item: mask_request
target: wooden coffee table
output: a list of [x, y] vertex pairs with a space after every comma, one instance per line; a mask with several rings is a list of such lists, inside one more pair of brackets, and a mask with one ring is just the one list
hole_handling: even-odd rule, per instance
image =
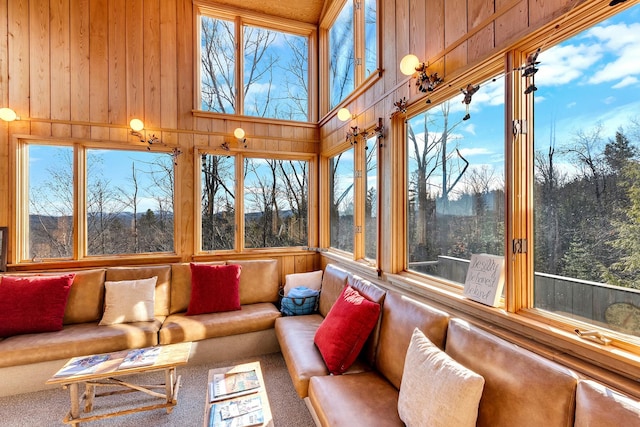
[[[187, 363], [191, 348], [191, 342], [187, 342], [162, 346], [156, 361], [151, 365], [120, 369], [120, 365], [130, 350], [126, 350], [104, 354], [110, 357], [96, 367], [95, 372], [84, 374], [79, 374], [68, 376], [52, 376], [45, 384], [59, 384], [70, 390], [71, 408], [63, 420], [64, 423], [77, 426], [82, 422], [91, 421], [138, 412], [166, 408], [168, 414], [176, 406], [181, 377], [176, 374], [176, 367]], [[84, 416], [80, 416], [80, 406], [84, 400], [84, 413], [89, 414], [93, 409], [95, 398], [118, 394], [136, 392], [147, 394], [162, 400], [161, 403], [150, 405], [129, 407], [111, 412]], [[132, 382], [133, 378], [124, 380], [119, 377], [164, 370], [165, 380], [163, 384], [151, 385], [139, 385]], [[115, 387], [118, 389], [96, 394], [96, 387]], [[80, 383], [85, 383], [85, 393], [79, 397], [79, 387]], [[76, 360], [87, 356], [73, 358], [64, 366], [68, 366]], [[164, 389], [163, 393], [152, 389]]]
[[[210, 414], [211, 409], [214, 403], [221, 403], [249, 397], [256, 396], [260, 396], [262, 405], [262, 409], [264, 422], [260, 426], [274, 427], [274, 424], [264, 380], [261, 369], [260, 362], [257, 361], [228, 367], [212, 369], [209, 372], [208, 377], [204, 416], [204, 427], [208, 427]], [[222, 400], [212, 403], [209, 394], [209, 383], [212, 381], [215, 374], [226, 374], [236, 372], [255, 370], [261, 386], [253, 393], [237, 397], [232, 397], [228, 399]]]

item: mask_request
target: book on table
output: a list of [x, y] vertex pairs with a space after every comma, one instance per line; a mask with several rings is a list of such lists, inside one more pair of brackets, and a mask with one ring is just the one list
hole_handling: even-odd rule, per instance
[[256, 392], [260, 386], [260, 382], [256, 370], [238, 372], [215, 374], [212, 381], [209, 384], [209, 392], [210, 402], [212, 402], [239, 396]]
[[118, 369], [123, 369], [130, 368], [153, 365], [156, 361], [160, 353], [161, 349], [160, 347], [148, 347], [145, 348], [130, 350], [120, 365]]
[[214, 403], [211, 408], [209, 418], [209, 427], [244, 427], [260, 425], [264, 423], [264, 415], [262, 409], [262, 402], [260, 396], [250, 396], [225, 402]]
[[95, 372], [101, 363], [106, 361], [111, 357], [107, 354], [100, 355], [93, 355], [82, 357], [78, 357], [73, 359], [53, 376], [59, 377], [83, 374], [90, 374]]

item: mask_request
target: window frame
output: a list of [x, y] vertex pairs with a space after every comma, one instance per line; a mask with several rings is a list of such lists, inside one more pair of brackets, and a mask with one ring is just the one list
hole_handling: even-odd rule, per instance
[[[244, 33], [243, 29], [245, 25], [276, 31], [288, 34], [306, 37], [308, 42], [308, 120], [300, 123], [315, 123], [318, 119], [317, 98], [318, 74], [316, 57], [313, 53], [317, 51], [317, 30], [315, 26], [301, 22], [266, 15], [246, 10], [241, 10], [216, 4], [203, 0], [194, 0], [194, 7], [194, 89], [194, 114], [204, 117], [218, 117], [243, 116], [251, 120], [282, 121], [289, 121], [283, 119], [264, 117], [244, 116], [244, 93], [243, 62], [244, 54], [242, 50]], [[234, 115], [202, 110], [201, 83], [201, 19], [202, 15], [234, 22], [235, 28], [235, 40], [236, 44], [235, 53], [236, 60], [235, 77], [236, 106]]]
[[[226, 254], [266, 253], [273, 254], [295, 251], [317, 245], [317, 216], [313, 207], [317, 205], [317, 158], [316, 154], [280, 153], [267, 156], [262, 153], [245, 153], [242, 149], [231, 148], [227, 151], [217, 148], [207, 148], [201, 147], [194, 150], [195, 159], [194, 163], [196, 176], [194, 188], [195, 194], [194, 200], [201, 200], [202, 189], [200, 176], [201, 172], [201, 158], [202, 154], [213, 155], [232, 156], [235, 160], [235, 221], [236, 225], [234, 239], [234, 247], [229, 250], [202, 250], [202, 212], [200, 203], [196, 203], [194, 214], [195, 222], [195, 239], [194, 258], [206, 256]], [[246, 158], [260, 159], [304, 161], [308, 162], [307, 239], [307, 244], [301, 246], [254, 248], [246, 248], [245, 241], [244, 200], [245, 196], [244, 185], [244, 162]]]
[[[381, 18], [380, 1], [376, 0], [376, 58], [377, 70], [366, 76], [365, 43], [365, 18], [364, 7], [356, 8], [357, 0], [339, 0], [332, 3], [321, 19], [319, 27], [320, 31], [319, 56], [320, 60], [320, 115], [325, 117], [337, 111], [340, 107], [349, 103], [373, 85], [382, 76], [382, 67]], [[354, 65], [354, 90], [345, 96], [334, 107], [330, 107], [331, 101], [329, 74], [329, 58], [330, 54], [329, 43], [329, 33], [330, 29], [337, 19], [342, 9], [349, 1], [353, 2], [354, 12], [354, 54], [361, 62]], [[364, 5], [364, 1], [359, 3]]]
[[[381, 260], [380, 244], [381, 240], [381, 204], [382, 196], [380, 168], [384, 145], [381, 134], [377, 134], [375, 128], [381, 124], [377, 123], [371, 125], [364, 129], [365, 136], [359, 135], [352, 142], [348, 139], [321, 156], [321, 174], [328, 178], [320, 182], [321, 206], [325, 206], [322, 212], [321, 225], [323, 231], [321, 239], [321, 247], [343, 258], [349, 259], [372, 268], [379, 268]], [[352, 148], [354, 152], [354, 196], [354, 220], [353, 253], [332, 247], [330, 232], [330, 213], [329, 209], [331, 188], [329, 179], [331, 159], [336, 156]], [[375, 259], [366, 258], [365, 237], [366, 229], [365, 210], [367, 186], [365, 182], [367, 157], [366, 142], [371, 138], [375, 139], [376, 159], [376, 179], [377, 191], [375, 203], [377, 204], [377, 222], [376, 220], [378, 248]]]
[[[18, 230], [12, 238], [12, 245], [15, 249], [14, 261], [17, 266], [36, 266], [40, 268], [44, 266], [93, 264], [97, 261], [119, 259], [144, 260], [148, 262], [167, 260], [173, 261], [177, 258], [176, 245], [176, 234], [178, 219], [178, 207], [175, 202], [177, 184], [176, 180], [177, 174], [175, 164], [173, 172], [174, 195], [173, 230], [174, 250], [170, 252], [155, 252], [88, 255], [87, 189], [87, 152], [93, 149], [98, 150], [148, 152], [147, 144], [108, 143], [86, 140], [82, 141], [32, 136], [20, 136], [13, 139], [15, 146], [15, 171], [11, 175], [15, 181], [12, 186], [15, 190], [14, 229]], [[61, 147], [68, 147], [72, 149], [73, 197], [73, 241], [72, 256], [63, 258], [30, 259], [29, 254], [29, 158], [27, 148], [30, 145]], [[154, 148], [153, 152], [172, 155], [172, 150], [164, 148]]]

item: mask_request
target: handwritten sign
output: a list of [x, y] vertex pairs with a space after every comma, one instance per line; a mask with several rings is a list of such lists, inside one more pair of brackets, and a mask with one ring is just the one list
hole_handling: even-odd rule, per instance
[[504, 285], [504, 257], [500, 256], [485, 254], [472, 254], [465, 281], [464, 290], [464, 296], [478, 302], [495, 307], [498, 305]]

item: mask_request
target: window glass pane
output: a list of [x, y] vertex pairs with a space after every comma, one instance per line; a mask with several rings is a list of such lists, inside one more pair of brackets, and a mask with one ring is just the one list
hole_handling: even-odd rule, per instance
[[29, 160], [29, 192], [28, 196], [29, 202], [29, 258], [34, 260], [52, 258], [69, 258], [73, 256], [73, 243], [74, 239], [73, 226], [74, 199], [73, 194], [73, 147], [38, 145], [33, 144], [28, 146]]
[[207, 111], [234, 114], [236, 106], [235, 73], [235, 26], [233, 22], [210, 17], [201, 16], [201, 47], [201, 87], [202, 109]]
[[365, 35], [364, 33], [365, 45], [365, 58], [364, 62], [365, 66], [365, 77], [367, 77], [376, 71], [378, 66], [377, 61], [377, 0], [364, 0], [365, 23], [364, 27]]
[[465, 104], [463, 93], [407, 121], [408, 185], [408, 221], [407, 225], [408, 269], [464, 284], [467, 267], [472, 254], [481, 253], [504, 255], [504, 80], [500, 78], [490, 82], [482, 83], [469, 104]]
[[329, 75], [330, 97], [330, 108], [334, 107], [338, 104], [349, 94], [354, 90], [354, 62], [355, 58], [354, 47], [354, 9], [352, 1], [347, 1], [336, 20], [329, 30]]
[[378, 232], [378, 185], [377, 181], [378, 177], [378, 166], [377, 162], [378, 150], [378, 138], [374, 136], [370, 138], [366, 141], [366, 149], [365, 153], [366, 157], [365, 196], [365, 257], [371, 260], [377, 260]]
[[88, 149], [87, 154], [87, 239], [88, 255], [105, 255], [159, 252], [172, 252], [174, 248], [173, 206], [174, 200], [174, 162], [171, 154], [145, 151], [129, 151]]
[[244, 114], [250, 116], [264, 117], [291, 120], [308, 121], [308, 38], [255, 27], [244, 26]]
[[534, 105], [535, 109], [535, 145], [534, 230], [535, 246], [534, 307], [640, 337], [640, 162], [640, 83], [640, 6], [637, 5], [539, 54], [539, 70], [535, 75]]
[[250, 248], [301, 246], [308, 244], [307, 233], [308, 207], [308, 162], [304, 161], [265, 159], [250, 159], [245, 159], [244, 178], [245, 240], [245, 247]]
[[201, 190], [202, 234], [202, 250], [208, 251], [215, 250], [230, 250], [234, 248], [235, 236], [235, 157], [205, 154], [201, 155]]
[[330, 191], [330, 243], [331, 247], [353, 253], [354, 237], [354, 218], [353, 214], [354, 208], [354, 148], [350, 149], [330, 159], [329, 167]]

